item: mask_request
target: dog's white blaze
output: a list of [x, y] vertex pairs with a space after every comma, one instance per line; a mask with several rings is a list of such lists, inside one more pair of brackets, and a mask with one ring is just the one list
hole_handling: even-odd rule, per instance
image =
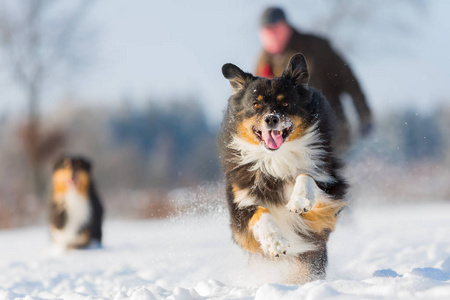
[[79, 193], [75, 187], [71, 186], [68, 190], [65, 196], [64, 200], [64, 204], [66, 209], [67, 215], [67, 220], [65, 226], [61, 230], [57, 229], [53, 229], [52, 232], [53, 239], [55, 244], [63, 248], [70, 244], [78, 242], [79, 237], [78, 233], [81, 227], [86, 224], [89, 220], [91, 216], [91, 209], [89, 201], [86, 197]]
[[251, 164], [250, 171], [260, 170], [264, 173], [273, 177], [283, 179], [294, 179], [299, 175], [303, 173], [308, 174], [318, 181], [329, 183], [334, 182], [334, 178], [321, 169], [324, 163], [322, 159], [327, 153], [319, 144], [321, 140], [316, 124], [311, 126], [301, 138], [292, 141], [286, 140], [278, 150], [272, 151], [268, 150], [262, 144], [258, 145], [251, 144], [240, 138], [235, 136], [229, 146], [229, 148], [239, 151], [239, 155], [236, 155], [236, 162], [240, 165]]

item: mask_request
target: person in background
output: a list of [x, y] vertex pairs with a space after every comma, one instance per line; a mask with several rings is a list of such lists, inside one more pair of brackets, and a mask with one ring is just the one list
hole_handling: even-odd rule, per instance
[[359, 130], [360, 136], [367, 136], [372, 128], [372, 115], [364, 94], [355, 76], [347, 63], [333, 49], [327, 40], [313, 35], [301, 33], [292, 27], [287, 20], [284, 11], [277, 7], [269, 7], [264, 12], [261, 18], [261, 26], [259, 34], [263, 49], [258, 61], [256, 71], [256, 76], [271, 78], [280, 76], [292, 56], [300, 51], [306, 58], [310, 75], [309, 86], [321, 90], [334, 110], [339, 126], [336, 130], [336, 139], [333, 145], [339, 154], [345, 154], [351, 145], [351, 132], [349, 123], [345, 115], [341, 99], [343, 92], [350, 95], [359, 117]]

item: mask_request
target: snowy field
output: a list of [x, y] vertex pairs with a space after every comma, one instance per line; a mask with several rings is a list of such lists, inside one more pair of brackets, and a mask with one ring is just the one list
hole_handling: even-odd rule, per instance
[[240, 249], [232, 243], [227, 225], [226, 213], [199, 218], [149, 221], [110, 221], [105, 224], [104, 249], [72, 251], [62, 255], [52, 254], [49, 248], [46, 227], [37, 227], [0, 231], [0, 299], [99, 299], [126, 299], [139, 300], [162, 299], [374, 299], [450, 299], [450, 202], [425, 205], [381, 206], [358, 208], [346, 214], [332, 236], [329, 245], [328, 280], [313, 282], [302, 286], [271, 283], [277, 271], [272, 264], [260, 264], [254, 261], [250, 262]]

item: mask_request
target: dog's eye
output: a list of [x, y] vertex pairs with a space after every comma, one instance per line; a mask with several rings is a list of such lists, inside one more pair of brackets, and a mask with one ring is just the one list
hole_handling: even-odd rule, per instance
[[258, 102], [254, 102], [253, 105], [254, 108], [259, 109], [261, 106], [262, 105]]
[[289, 105], [289, 103], [284, 101], [280, 104], [284, 107], [288, 107]]

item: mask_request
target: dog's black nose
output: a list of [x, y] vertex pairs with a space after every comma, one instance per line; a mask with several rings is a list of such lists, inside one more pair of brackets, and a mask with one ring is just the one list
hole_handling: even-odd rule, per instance
[[266, 122], [269, 127], [273, 127], [277, 125], [279, 123], [280, 119], [278, 115], [270, 114], [264, 118], [265, 123]]

